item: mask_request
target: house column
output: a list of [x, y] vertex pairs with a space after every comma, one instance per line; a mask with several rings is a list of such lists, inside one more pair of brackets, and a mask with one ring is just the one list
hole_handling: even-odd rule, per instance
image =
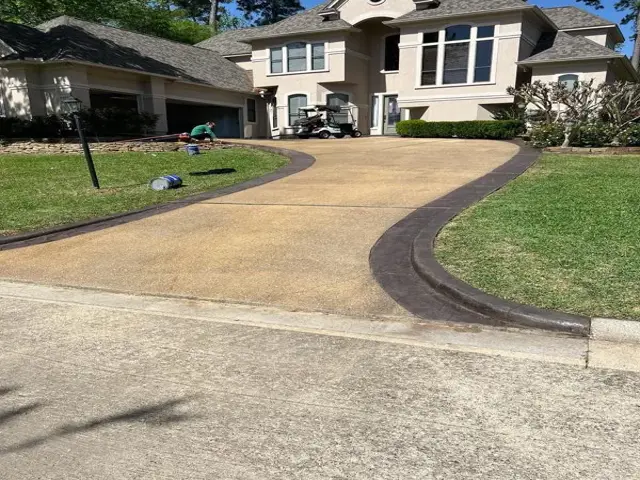
[[165, 80], [157, 77], [149, 77], [148, 81], [144, 86], [144, 93], [142, 97], [142, 111], [158, 115], [158, 121], [156, 125], [155, 133], [162, 134], [166, 134], [168, 131], [167, 115], [165, 89]]

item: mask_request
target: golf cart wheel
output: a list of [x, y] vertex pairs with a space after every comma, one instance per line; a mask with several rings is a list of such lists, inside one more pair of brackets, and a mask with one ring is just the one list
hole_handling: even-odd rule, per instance
[[335, 134], [334, 136], [339, 139], [341, 139], [345, 137], [345, 135], [343, 134]]
[[351, 134], [352, 137], [354, 138], [358, 138], [362, 137], [362, 132], [358, 130], [354, 130]]
[[331, 135], [328, 131], [323, 131], [318, 134], [318, 135], [320, 139], [329, 139]]

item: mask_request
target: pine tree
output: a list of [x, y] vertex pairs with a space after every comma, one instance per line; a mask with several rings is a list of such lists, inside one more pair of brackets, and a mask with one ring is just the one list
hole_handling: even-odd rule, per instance
[[304, 9], [299, 0], [237, 0], [238, 9], [242, 12], [247, 19], [254, 20], [256, 25], [267, 25], [272, 24], [291, 16]]

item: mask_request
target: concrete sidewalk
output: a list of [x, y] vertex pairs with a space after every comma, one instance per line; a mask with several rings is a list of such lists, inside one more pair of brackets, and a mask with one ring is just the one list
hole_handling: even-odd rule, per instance
[[640, 469], [637, 433], [640, 427], [637, 396], [640, 374], [616, 370], [586, 369], [587, 356], [598, 355], [598, 343], [547, 334], [387, 322], [319, 314], [296, 314], [271, 308], [228, 305], [155, 297], [144, 297], [0, 282], [0, 453], [0, 476], [6, 480], [150, 478], [165, 479], [364, 479], [600, 479], [634, 479]]
[[[304, 151], [316, 157], [316, 163], [308, 170], [269, 184], [139, 221], [42, 245], [0, 252], [0, 277], [44, 283], [108, 289], [128, 292], [177, 295], [243, 303], [279, 306], [290, 310], [321, 311], [351, 315], [394, 317], [408, 314], [378, 286], [370, 271], [369, 254], [372, 246], [386, 230], [415, 209], [496, 168], [515, 154], [518, 146], [505, 142], [390, 138], [383, 137], [354, 140], [264, 142], [271, 145]], [[198, 161], [207, 162], [204, 155]]]

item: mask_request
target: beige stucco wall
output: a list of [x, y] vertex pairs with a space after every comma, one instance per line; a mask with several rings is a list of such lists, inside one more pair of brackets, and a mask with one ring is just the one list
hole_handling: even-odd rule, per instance
[[234, 63], [238, 66], [246, 70], [253, 70], [253, 64], [251, 58], [251, 54], [246, 55], [226, 57], [228, 60]]
[[366, 0], [346, 0], [339, 8], [342, 19], [353, 25], [357, 25], [361, 22], [374, 18], [397, 18], [411, 11], [415, 10], [415, 3], [411, 0], [386, 0], [377, 4], [372, 4]]
[[600, 29], [590, 29], [570, 31], [565, 32], [573, 36], [581, 36], [589, 39], [601, 45], [606, 46], [613, 49], [615, 45], [612, 33], [612, 29], [608, 28], [604, 28]]
[[70, 94], [81, 100], [85, 106], [90, 107], [90, 94], [92, 90], [129, 94], [138, 96], [139, 110], [153, 113], [159, 116], [156, 133], [167, 133], [166, 99], [171, 99], [194, 103], [234, 107], [242, 109], [244, 122], [244, 137], [258, 136], [262, 126], [259, 121], [250, 125], [247, 121], [246, 99], [253, 96], [249, 94], [225, 91], [209, 87], [173, 81], [166, 78], [88, 65], [64, 63], [55, 63], [35, 65], [23, 63], [18, 63], [0, 67], [0, 100], [7, 115], [25, 118], [63, 113], [62, 97]]
[[553, 82], [557, 82], [560, 75], [567, 74], [577, 74], [580, 81], [587, 81], [594, 79], [596, 84], [602, 83], [606, 81], [609, 68], [607, 62], [603, 60], [595, 62], [581, 62], [559, 63], [532, 66], [532, 81], [541, 81], [546, 83]]
[[[418, 27], [414, 26], [402, 28], [400, 59], [400, 72], [398, 88], [400, 107], [405, 108], [428, 107], [426, 115], [429, 120], [439, 121], [452, 120], [474, 120], [479, 118], [479, 104], [502, 104], [512, 102], [513, 98], [506, 93], [507, 88], [515, 84], [522, 37], [522, 15], [518, 13], [512, 14], [481, 16], [465, 19], [432, 21]], [[492, 80], [486, 84], [453, 86], [433, 86], [425, 87], [419, 86], [419, 77], [421, 65], [421, 34], [425, 31], [442, 29], [460, 23], [475, 25], [496, 24], [493, 63]]]

